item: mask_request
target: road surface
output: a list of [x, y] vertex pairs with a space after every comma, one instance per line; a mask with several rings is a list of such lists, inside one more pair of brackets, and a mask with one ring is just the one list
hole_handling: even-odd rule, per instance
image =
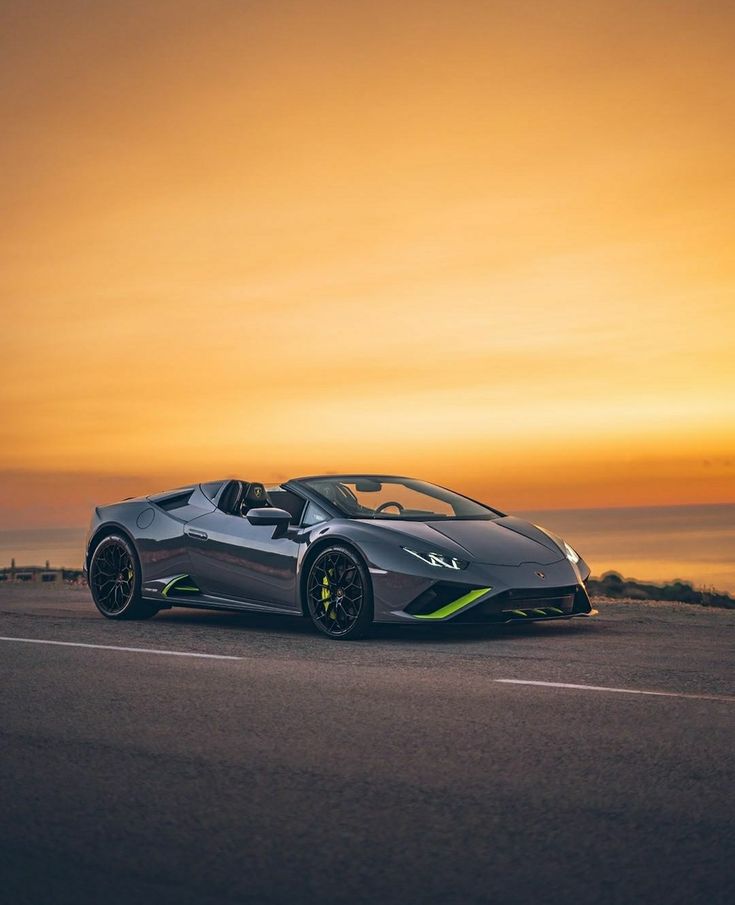
[[0, 744], [0, 901], [80, 905], [223, 903], [658, 903], [731, 903], [735, 901], [735, 612], [676, 605], [602, 604], [599, 618], [493, 629], [385, 628], [368, 642], [334, 643], [313, 633], [305, 621], [253, 615], [171, 610], [146, 623], [114, 623], [99, 617], [84, 591], [0, 588]]

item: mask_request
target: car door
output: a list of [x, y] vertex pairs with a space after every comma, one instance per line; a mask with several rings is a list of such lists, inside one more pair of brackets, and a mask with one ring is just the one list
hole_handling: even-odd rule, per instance
[[265, 604], [291, 610], [300, 610], [296, 577], [296, 570], [299, 544], [297, 528], [290, 528], [286, 536], [273, 538], [274, 528], [270, 526], [254, 526], [245, 518], [216, 510], [191, 521], [184, 530], [189, 551], [193, 577], [204, 594], [236, 600]]

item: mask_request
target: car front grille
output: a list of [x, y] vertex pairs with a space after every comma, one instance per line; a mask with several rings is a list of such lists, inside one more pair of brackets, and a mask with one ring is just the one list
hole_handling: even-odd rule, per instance
[[458, 599], [470, 592], [476, 590], [476, 586], [465, 585], [453, 582], [445, 582], [439, 581], [421, 593], [405, 607], [405, 611], [411, 615], [422, 616], [429, 614]]
[[538, 619], [562, 618], [590, 610], [589, 598], [582, 586], [568, 586], [567, 587], [544, 589], [512, 589], [497, 595], [459, 614], [454, 621], [461, 622], [495, 622], [520, 621]]

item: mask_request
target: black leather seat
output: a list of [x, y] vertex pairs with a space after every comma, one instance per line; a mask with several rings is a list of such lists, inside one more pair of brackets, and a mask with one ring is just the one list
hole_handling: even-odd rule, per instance
[[262, 483], [252, 482], [246, 485], [242, 494], [240, 504], [240, 512], [244, 517], [250, 509], [268, 507], [271, 505], [264, 486]]
[[243, 495], [244, 487], [242, 482], [238, 480], [230, 480], [224, 488], [219, 498], [217, 505], [220, 510], [228, 514], [236, 515], [240, 515], [240, 506]]

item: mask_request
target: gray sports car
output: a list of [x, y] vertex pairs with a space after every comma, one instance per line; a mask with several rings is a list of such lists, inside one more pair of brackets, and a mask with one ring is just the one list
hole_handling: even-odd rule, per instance
[[508, 515], [445, 488], [412, 478], [380, 475], [327, 475], [297, 478], [276, 486], [238, 480], [212, 481], [95, 508], [88, 537], [85, 566], [94, 603], [107, 619], [147, 618], [171, 606], [257, 611], [310, 617], [317, 629], [333, 639], [354, 639], [366, 635], [373, 623], [496, 623], [558, 619], [594, 615], [584, 583], [591, 572], [579, 555], [562, 539], [529, 522]]

